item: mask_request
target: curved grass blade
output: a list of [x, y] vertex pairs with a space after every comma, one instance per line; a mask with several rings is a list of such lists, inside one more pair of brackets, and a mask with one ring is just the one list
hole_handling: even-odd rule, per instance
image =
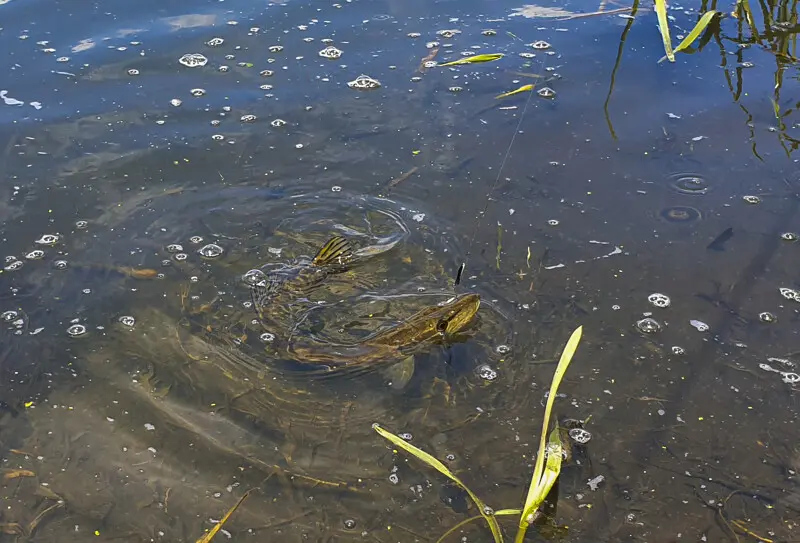
[[680, 43], [674, 50], [676, 54], [690, 47], [693, 42], [702, 34], [713, 19], [719, 12], [714, 10], [710, 10], [704, 14], [691, 31]]
[[447, 537], [456, 531], [460, 528], [476, 520], [479, 520], [483, 518], [482, 515], [477, 515], [460, 522], [448, 530], [438, 539], [437, 539], [436, 543], [440, 543], [444, 541]]
[[491, 54], [481, 54], [467, 57], [438, 65], [444, 67], [478, 63], [492, 62], [504, 57], [504, 54], [500, 53], [495, 53]]
[[[450, 529], [438, 539], [437, 539], [436, 543], [441, 543], [450, 535], [460, 528], [471, 522], [481, 519], [483, 517], [480, 515], [476, 515], [465, 520], [459, 523]], [[521, 514], [522, 510], [518, 509], [505, 509], [501, 510], [495, 511], [494, 516], [508, 516], [517, 515]]]
[[[529, 524], [528, 520], [543, 501], [556, 479], [560, 471], [561, 457], [561, 443], [556, 431], [556, 437], [548, 436], [548, 425], [558, 388], [579, 344], [582, 333], [582, 326], [580, 326], [571, 335], [562, 353], [552, 380], [544, 415], [542, 431], [533, 475], [520, 519], [516, 541], [522, 541]], [[548, 460], [547, 470], [545, 470], [545, 452], [548, 447], [548, 438], [554, 448], [558, 448], [558, 455], [550, 454]], [[556, 462], [554, 455], [558, 457]]]
[[491, 530], [496, 543], [503, 543], [502, 533], [496, 519], [484, 503], [455, 475], [440, 461], [431, 455], [409, 443], [401, 438], [382, 428], [379, 424], [375, 423], [372, 428], [380, 435], [397, 447], [407, 452], [432, 467], [451, 480], [464, 490], [470, 497], [478, 508], [481, 515], [486, 521]]
[[654, 0], [655, 8], [658, 19], [658, 24], [665, 50], [666, 55], [670, 62], [675, 62], [674, 52], [672, 48], [667, 16], [666, 0]]

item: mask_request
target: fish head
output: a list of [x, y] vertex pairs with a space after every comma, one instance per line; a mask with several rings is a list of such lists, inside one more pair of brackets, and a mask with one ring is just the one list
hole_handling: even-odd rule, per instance
[[436, 331], [444, 335], [450, 335], [461, 331], [468, 327], [473, 321], [480, 306], [480, 295], [473, 293], [463, 294], [445, 302], [433, 315], [436, 319]]

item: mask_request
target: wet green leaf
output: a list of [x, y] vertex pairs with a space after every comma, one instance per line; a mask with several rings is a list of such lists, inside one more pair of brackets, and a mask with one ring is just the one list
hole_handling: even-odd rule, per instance
[[[562, 353], [552, 380], [545, 410], [542, 431], [533, 475], [520, 519], [516, 540], [518, 542], [523, 541], [529, 524], [528, 519], [533, 515], [544, 500], [555, 482], [560, 472], [561, 460], [561, 443], [557, 427], [549, 437], [547, 430], [558, 388], [579, 344], [582, 333], [582, 325], [572, 333]], [[545, 467], [545, 453], [548, 448], [548, 441], [551, 452], [548, 456]]]
[[453, 61], [441, 64], [438, 66], [443, 67], [469, 64], [478, 63], [492, 62], [503, 58], [504, 54], [500, 53], [495, 53], [493, 54], [483, 54], [466, 57]]
[[527, 84], [518, 88], [518, 89], [501, 94], [495, 97], [495, 99], [499, 99], [514, 95], [520, 93], [528, 91], [532, 91], [536, 85], [531, 84]]
[[715, 16], [719, 14], [719, 12], [711, 10], [704, 14], [691, 31], [680, 43], [674, 50], [674, 54], [680, 52], [688, 48], [705, 30]]
[[666, 55], [670, 62], [674, 62], [675, 60], [674, 53], [672, 48], [667, 16], [666, 0], [654, 0], [656, 14], [657, 12], [659, 30], [661, 34]]

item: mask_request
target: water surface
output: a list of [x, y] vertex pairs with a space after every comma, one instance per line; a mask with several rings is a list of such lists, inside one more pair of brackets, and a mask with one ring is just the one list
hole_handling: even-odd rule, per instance
[[[0, 237], [5, 270], [0, 275], [0, 456], [3, 460], [3, 541], [197, 541], [248, 489], [256, 488], [216, 538], [261, 541], [434, 541], [449, 528], [477, 513], [465, 496], [437, 473], [387, 446], [371, 427], [376, 422], [443, 460], [493, 509], [519, 507], [527, 490], [554, 361], [573, 329], [582, 324], [585, 335], [556, 402], [557, 418], [585, 420], [593, 438], [562, 472], [553, 523], [568, 526], [565, 541], [734, 541], [747, 531], [776, 540], [792, 539], [800, 515], [797, 384], [799, 306], [778, 289], [798, 289], [798, 194], [795, 111], [798, 91], [791, 10], [754, 7], [760, 44], [742, 18], [725, 17], [700, 50], [665, 63], [653, 7], [575, 2], [537, 6], [494, 1], [210, 2], [83, 3], [52, 0], [12, 0], [2, 4], [0, 110]], [[270, 369], [278, 354], [255, 333], [242, 273], [310, 256], [334, 233], [368, 243], [399, 233], [403, 242], [317, 292], [296, 332], [328, 341], [356, 340], [459, 292], [476, 291], [484, 300], [470, 337], [417, 354], [412, 380], [398, 389], [382, 371], [331, 379], [287, 377]], [[675, 37], [693, 28], [701, 4], [670, 5]], [[425, 59], [442, 63], [470, 53], [505, 53], [495, 63], [425, 68]], [[487, 542], [491, 533], [475, 522], [450, 537]], [[380, 82], [379, 89], [358, 91], [347, 84], [363, 74]], [[186, 67], [178, 59], [196, 52], [208, 59], [204, 66]], [[187, 325], [186, 312], [213, 303], [214, 310]], [[495, 96], [535, 82], [535, 91], [497, 100]], [[198, 251], [211, 242], [224, 250], [218, 258], [204, 258]], [[337, 60], [318, 55], [329, 44], [343, 51]], [[655, 292], [670, 297], [666, 308], [648, 301]], [[467, 263], [460, 286], [453, 281], [461, 263]], [[550, 99], [535, 93], [546, 85], [556, 94]], [[502, 521], [510, 538], [517, 519]], [[553, 532], [529, 531], [531, 541]]]

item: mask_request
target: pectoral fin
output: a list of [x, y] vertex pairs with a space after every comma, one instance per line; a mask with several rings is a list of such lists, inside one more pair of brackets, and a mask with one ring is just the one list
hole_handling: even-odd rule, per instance
[[344, 267], [354, 258], [354, 251], [350, 241], [343, 237], [339, 236], [335, 236], [328, 241], [319, 251], [312, 261], [312, 264], [321, 267]]
[[415, 363], [414, 356], [412, 355], [390, 366], [384, 370], [384, 375], [393, 389], [400, 390], [404, 388], [409, 382], [413, 376], [415, 368]]

